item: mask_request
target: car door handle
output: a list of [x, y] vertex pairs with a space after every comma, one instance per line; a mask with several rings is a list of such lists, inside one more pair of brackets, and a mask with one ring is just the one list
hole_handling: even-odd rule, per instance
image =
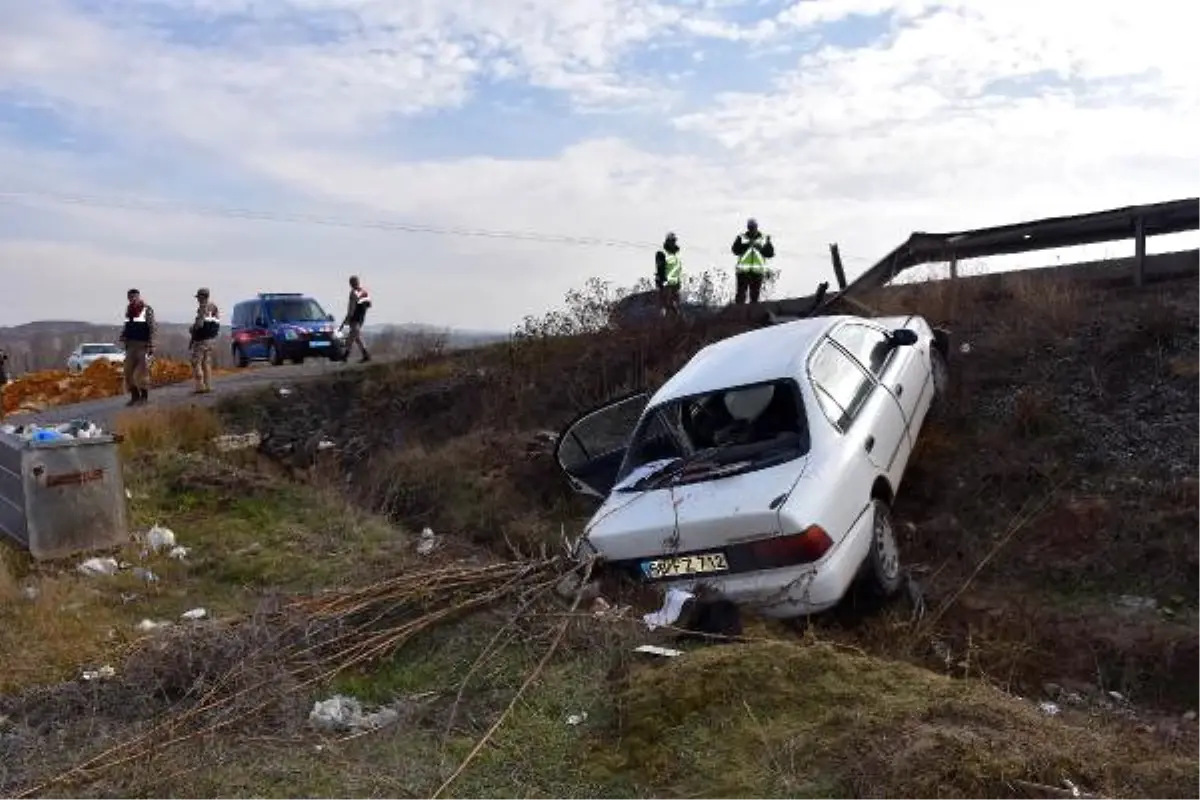
[[896, 384], [894, 392], [897, 398], [898, 397], [902, 396], [903, 392], [903, 386], [900, 384]]
[[875, 443], [875, 439], [873, 435], [869, 435], [866, 439], [864, 444], [864, 448], [867, 453], [870, 453], [873, 449]]

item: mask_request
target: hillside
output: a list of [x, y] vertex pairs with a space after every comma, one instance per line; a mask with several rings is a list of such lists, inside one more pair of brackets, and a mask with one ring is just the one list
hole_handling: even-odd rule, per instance
[[[538, 554], [555, 553], [593, 507], [566, 488], [541, 436], [611, 394], [659, 384], [701, 345], [746, 328], [739, 320], [525, 339], [445, 355], [432, 348], [405, 362], [221, 402], [219, 419], [189, 408], [130, 416], [123, 424], [136, 522], [168, 524], [193, 552], [184, 563], [127, 550], [120, 557], [151, 566], [162, 580], [150, 585], [126, 573], [99, 581], [18, 560], [0, 571], [0, 650], [16, 653], [0, 679], [1, 793], [64, 779], [45, 793], [300, 796], [1064, 796], [1072, 785], [1091, 795], [1193, 797], [1197, 786], [1198, 558], [1198, 277], [1134, 287], [1078, 282], [1045, 270], [885, 289], [863, 299], [882, 313], [917, 312], [953, 331], [953, 398], [945, 414], [925, 429], [895, 508], [903, 557], [925, 597], [923, 618], [905, 601], [880, 609], [852, 599], [837, 611], [794, 627], [747, 618], [744, 637], [718, 645], [645, 630], [638, 618], [657, 598], [610, 581], [601, 603], [571, 613], [551, 592], [558, 579]], [[306, 722], [313, 702], [338, 691], [394, 710], [393, 723], [376, 733], [321, 733]], [[133, 634], [137, 620], [171, 618], [197, 605], [220, 621], [166, 634]], [[221, 431], [261, 433], [259, 450], [216, 454], [206, 442]], [[111, 681], [57, 683], [105, 662], [117, 667]], [[678, 658], [640, 657], [631, 648], [648, 641], [682, 648]], [[372, 647], [379, 658], [348, 666], [326, 650], [339, 653]], [[416, 548], [426, 526], [438, 537], [432, 553]], [[327, 621], [338, 602], [356, 613]], [[93, 755], [88, 772], [63, 773]]]

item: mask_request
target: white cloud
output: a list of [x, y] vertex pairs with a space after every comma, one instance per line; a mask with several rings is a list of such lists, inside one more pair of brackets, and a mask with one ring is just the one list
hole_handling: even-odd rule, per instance
[[[811, 0], [768, 7], [761, 3], [612, 0], [116, 0], [100, 15], [65, 0], [0, 5], [0, 191], [170, 197], [177, 201], [315, 215], [657, 242], [668, 228], [680, 232], [690, 266], [728, 266], [727, 245], [748, 213], [757, 216], [778, 242], [784, 289], [800, 293], [827, 275], [826, 243], [837, 240], [855, 273], [915, 229], [948, 230], [1194, 194], [1200, 115], [1188, 6], [1159, 0], [1136, 4], [1031, 0]], [[0, 263], [23, 265], [11, 290], [26, 295], [51, 279], [65, 281], [55, 311], [0, 307], [0, 325], [35, 316], [97, 316], [98, 293], [120, 299], [128, 283], [154, 287], [162, 314], [182, 316], [195, 277], [223, 295], [298, 284], [334, 303], [350, 270], [369, 275], [380, 318], [500, 326], [547, 307], [592, 274], [628, 283], [648, 270], [650, 252], [130, 212], [71, 206], [42, 207], [28, 218], [31, 232], [0, 227]], [[529, 129], [515, 138], [520, 156], [493, 155], [502, 115], [460, 108], [480, 102], [531, 109]], [[72, 132], [46, 139], [32, 113], [55, 114]], [[552, 110], [512, 95], [532, 89], [563, 101]], [[441, 144], [454, 156], [419, 156]]]

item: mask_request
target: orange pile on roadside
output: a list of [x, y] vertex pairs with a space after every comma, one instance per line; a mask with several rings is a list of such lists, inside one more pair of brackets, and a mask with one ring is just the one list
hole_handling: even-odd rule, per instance
[[[121, 365], [99, 359], [78, 375], [72, 375], [63, 370], [47, 370], [27, 374], [16, 379], [3, 388], [3, 409], [5, 414], [39, 411], [47, 407], [65, 405], [124, 394], [125, 390]], [[180, 382], [191, 378], [191, 369], [188, 363], [163, 359], [154, 359], [151, 370], [152, 385], [158, 386]]]

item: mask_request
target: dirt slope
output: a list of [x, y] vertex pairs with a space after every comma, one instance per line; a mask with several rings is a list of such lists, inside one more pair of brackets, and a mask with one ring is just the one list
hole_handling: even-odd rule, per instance
[[[927, 595], [929, 614], [918, 630], [896, 634], [898, 611], [864, 615], [845, 610], [819, 621], [832, 635], [957, 674], [981, 674], [1024, 693], [1105, 698], [1108, 692], [1175, 713], [1197, 706], [1197, 282], [1195, 278], [1136, 289], [1070, 283], [1048, 271], [885, 290], [869, 300], [883, 313], [919, 312], [954, 332], [955, 399], [949, 414], [925, 430], [895, 510], [905, 530], [903, 555]], [[339, 459], [357, 498], [411, 526], [426, 526], [499, 547], [558, 545], [561, 528], [578, 529], [590, 506], [569, 494], [554, 465], [530, 439], [538, 428], [556, 429], [580, 409], [614, 394], [663, 380], [703, 343], [737, 331], [724, 327], [668, 328], [506, 345], [441, 362], [371, 371], [364, 378], [307, 386], [291, 397], [247, 400], [227, 409], [232, 419], [267, 431], [265, 449], [301, 468]], [[317, 453], [320, 440], [334, 441], [338, 448]]]

